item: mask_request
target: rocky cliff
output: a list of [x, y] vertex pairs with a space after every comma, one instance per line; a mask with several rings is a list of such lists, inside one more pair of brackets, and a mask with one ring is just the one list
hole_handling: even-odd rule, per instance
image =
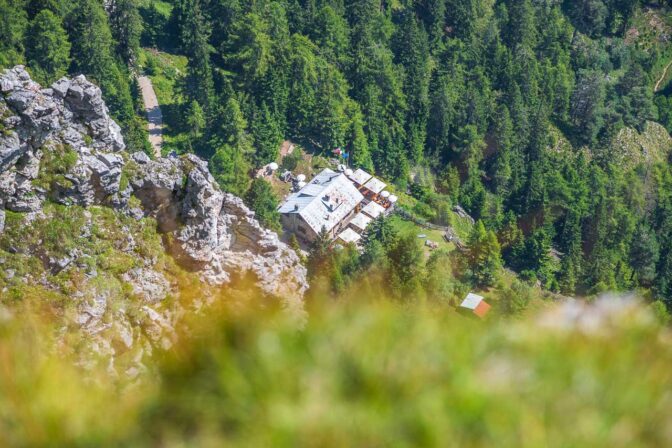
[[[140, 346], [151, 351], [151, 346], [171, 344], [175, 320], [185, 312], [185, 304], [166, 299], [179, 295], [179, 282], [190, 277], [202, 296], [187, 305], [196, 308], [217, 297], [218, 288], [229, 283], [234, 276], [252, 274], [262, 292], [300, 314], [307, 275], [295, 252], [279, 240], [275, 233], [263, 228], [239, 198], [221, 191], [202, 160], [193, 155], [152, 160], [144, 153], [127, 154], [119, 126], [111, 119], [99, 88], [82, 76], [61, 79], [48, 88], [39, 86], [20, 65], [0, 75], [0, 266], [0, 296], [5, 303], [7, 297], [22, 298], [31, 285], [71, 299], [68, 309], [75, 310], [67, 324], [76, 324], [96, 341], [94, 351], [114, 359], [115, 354]], [[123, 306], [112, 306], [112, 296], [119, 298]], [[141, 360], [143, 354], [136, 350], [134, 356]], [[158, 241], [163, 251], [155, 250]], [[108, 258], [120, 258], [116, 264]]]

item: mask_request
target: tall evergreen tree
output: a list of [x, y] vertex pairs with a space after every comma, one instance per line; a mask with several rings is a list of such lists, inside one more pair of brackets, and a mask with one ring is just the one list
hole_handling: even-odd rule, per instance
[[26, 59], [35, 79], [45, 85], [50, 84], [67, 73], [70, 62], [70, 45], [67, 34], [63, 28], [61, 19], [49, 10], [45, 9], [37, 14], [30, 24], [26, 41]]
[[424, 150], [429, 109], [429, 85], [431, 73], [431, 65], [429, 53], [428, 35], [410, 11], [403, 15], [401, 23], [398, 27], [398, 33], [395, 44], [397, 55], [397, 62], [405, 67], [404, 92], [407, 99], [407, 114], [405, 119], [406, 127], [406, 143], [409, 162], [414, 163], [420, 162], [424, 154]]
[[249, 189], [245, 194], [245, 203], [255, 212], [255, 216], [259, 221], [264, 226], [278, 232], [282, 230], [280, 223], [280, 216], [277, 210], [278, 206], [278, 202], [270, 184], [265, 180], [260, 178], [253, 181]]
[[211, 68], [210, 57], [212, 50], [208, 41], [211, 30], [208, 22], [203, 12], [200, 0], [182, 0], [180, 4], [181, 30], [181, 45], [188, 57], [188, 62], [186, 82], [186, 92], [191, 101], [197, 101], [204, 111], [208, 122], [213, 119], [214, 109], [214, 85]]
[[248, 188], [250, 166], [248, 158], [253, 151], [252, 140], [247, 130], [247, 123], [240, 109], [240, 105], [236, 99], [230, 98], [218, 114], [221, 118], [219, 131], [210, 140], [209, 145], [218, 149], [209, 161], [209, 165], [213, 175], [223, 190], [242, 196]]
[[260, 109], [256, 110], [251, 125], [251, 132], [254, 138], [256, 150], [254, 157], [257, 165], [273, 162], [278, 156], [279, 147], [283, 139], [283, 136], [279, 126], [267, 105], [263, 103]]
[[501, 248], [496, 236], [493, 231], [487, 231], [482, 221], [478, 221], [474, 227], [469, 237], [468, 244], [468, 251], [466, 255], [467, 265], [475, 282], [482, 286], [493, 286], [502, 265], [501, 256]]
[[646, 224], [641, 223], [638, 227], [633, 239], [630, 249], [630, 262], [633, 268], [633, 275], [636, 275], [638, 283], [643, 286], [650, 286], [655, 279], [656, 275], [656, 266], [660, 257], [660, 248], [655, 234]]
[[23, 38], [28, 25], [28, 18], [26, 12], [22, 7], [22, 0], [0, 0], [0, 67], [8, 67], [23, 62], [23, 53], [24, 49]]
[[124, 62], [133, 65], [137, 58], [140, 46], [140, 36], [142, 32], [142, 23], [137, 4], [137, 0], [112, 0], [108, 7], [110, 27], [114, 38], [117, 44], [117, 52]]

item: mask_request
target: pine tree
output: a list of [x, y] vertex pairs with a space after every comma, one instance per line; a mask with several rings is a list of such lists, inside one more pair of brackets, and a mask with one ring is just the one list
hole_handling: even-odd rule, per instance
[[444, 163], [450, 160], [452, 151], [453, 140], [459, 112], [459, 106], [465, 87], [461, 67], [457, 66], [449, 73], [443, 73], [437, 76], [432, 86], [430, 95], [431, 101], [429, 118], [427, 130], [427, 145], [430, 158]]
[[420, 290], [420, 279], [423, 278], [423, 263], [424, 255], [422, 249], [419, 244], [417, 238], [414, 234], [409, 233], [399, 236], [394, 242], [393, 246], [388, 247], [387, 254], [390, 265], [388, 272], [388, 278], [390, 279], [391, 291], [394, 296], [401, 299], [410, 300], [416, 299]]
[[276, 55], [273, 51], [273, 41], [270, 35], [271, 31], [268, 22], [258, 14], [250, 12], [232, 24], [229, 40], [223, 43], [222, 54], [228, 66], [239, 75], [238, 80], [241, 85], [249, 85], [266, 74], [275, 61]]
[[23, 37], [28, 25], [28, 19], [25, 11], [22, 7], [23, 2], [20, 0], [0, 0], [0, 67], [7, 67], [24, 62], [23, 53], [24, 49], [23, 42]]
[[561, 267], [559, 273], [559, 284], [562, 291], [566, 293], [573, 294], [576, 290], [582, 275], [583, 252], [582, 243], [582, 235], [580, 217], [576, 211], [570, 210], [565, 218], [561, 238], [563, 245], [563, 249], [565, 253], [561, 261]]
[[433, 54], [437, 53], [442, 47], [445, 34], [445, 23], [447, 7], [446, 4], [446, 0], [423, 0], [420, 2], [420, 14], [426, 24], [426, 28], [428, 32], [430, 47]]
[[49, 10], [45, 9], [36, 15], [30, 25], [26, 40], [26, 54], [28, 65], [37, 81], [45, 85], [50, 84], [67, 73], [70, 62], [70, 45], [67, 34], [62, 26], [62, 20]]
[[350, 118], [350, 126], [346, 138], [350, 143], [347, 147], [349, 154], [349, 161], [355, 167], [360, 167], [368, 171], [373, 171], [374, 167], [370, 152], [367, 137], [364, 128], [364, 120], [358, 104], [353, 101], [348, 101], [348, 115]]
[[660, 248], [655, 234], [645, 223], [640, 223], [634, 236], [630, 249], [630, 263], [633, 268], [633, 275], [636, 275], [638, 283], [643, 286], [650, 286], [655, 279], [656, 275], [656, 266], [660, 257]]
[[117, 44], [117, 52], [124, 62], [134, 66], [140, 47], [140, 36], [142, 32], [142, 21], [138, 9], [137, 0], [113, 0], [108, 7], [110, 27], [114, 38]]
[[241, 197], [245, 192], [249, 183], [248, 173], [250, 168], [249, 164], [240, 150], [230, 145], [222, 145], [209, 160], [209, 166], [213, 176], [223, 190], [234, 194]]
[[189, 130], [190, 146], [199, 141], [202, 136], [202, 133], [206, 126], [206, 118], [203, 110], [196, 100], [192, 100], [188, 108], [186, 115], [186, 120]]
[[279, 154], [279, 147], [283, 139], [283, 136], [279, 125], [267, 105], [263, 103], [260, 109], [257, 109], [253, 117], [251, 125], [251, 132], [254, 138], [256, 150], [254, 157], [257, 166], [272, 162], [276, 160]]
[[571, 1], [565, 1], [566, 8], [568, 13], [576, 27], [582, 32], [594, 36], [598, 36], [604, 32], [609, 14], [609, 9], [603, 0], [573, 0]]
[[395, 39], [396, 57], [398, 63], [405, 67], [404, 92], [407, 99], [407, 114], [405, 119], [406, 127], [405, 131], [407, 140], [407, 157], [412, 164], [417, 164], [422, 160], [426, 138], [426, 132], [429, 110], [429, 84], [431, 73], [428, 38], [427, 34], [411, 12], [407, 12], [398, 26], [398, 34]]
[[221, 118], [220, 127], [210, 141], [210, 145], [218, 148], [209, 164], [213, 175], [223, 190], [242, 196], [247, 189], [249, 182], [250, 165], [247, 158], [253, 151], [251, 136], [247, 133], [247, 123], [240, 109], [238, 101], [234, 98], [230, 98], [218, 114]]
[[348, 49], [350, 32], [347, 22], [344, 17], [337, 12], [331, 5], [325, 5], [319, 11], [315, 20], [310, 28], [309, 36], [320, 48], [320, 52], [328, 61], [336, 66], [341, 70], [346, 69], [348, 62]]
[[468, 241], [468, 251], [466, 255], [467, 265], [475, 282], [481, 286], [493, 286], [502, 266], [501, 257], [501, 248], [496, 236], [493, 231], [487, 231], [482, 221], [478, 221], [473, 228]]
[[571, 101], [570, 116], [580, 143], [589, 144], [593, 144], [596, 140], [598, 134], [604, 124], [605, 87], [604, 82], [604, 77], [600, 72], [585, 70], [579, 71], [579, 77]]
[[508, 4], [509, 21], [507, 37], [509, 46], [514, 49], [518, 45], [533, 49], [536, 45], [537, 35], [537, 30], [535, 26], [535, 15], [531, 0], [510, 0]]
[[497, 153], [495, 161], [493, 165], [491, 176], [494, 182], [495, 192], [506, 198], [514, 189], [514, 175], [512, 167], [513, 147], [513, 124], [511, 120], [508, 108], [502, 105], [498, 109], [495, 125], [495, 132], [497, 147]]
[[278, 206], [278, 202], [270, 184], [265, 180], [260, 178], [254, 180], [245, 195], [245, 203], [255, 212], [255, 216], [261, 224], [270, 229], [279, 232], [282, 228], [280, 224], [280, 216], [277, 210]]
[[186, 93], [191, 101], [197, 101], [204, 111], [208, 122], [213, 119], [215, 110], [214, 97], [214, 85], [210, 61], [211, 49], [208, 41], [211, 31], [210, 26], [204, 15], [200, 0], [182, 0], [179, 5], [179, 12], [175, 12], [180, 18], [181, 46], [188, 57], [186, 84]]

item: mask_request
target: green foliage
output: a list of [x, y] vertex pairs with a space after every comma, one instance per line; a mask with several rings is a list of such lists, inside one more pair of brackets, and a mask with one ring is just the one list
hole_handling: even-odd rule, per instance
[[279, 204], [274, 194], [271, 185], [265, 180], [260, 178], [252, 181], [250, 188], [245, 194], [245, 202], [255, 213], [256, 218], [266, 227], [277, 232], [281, 231], [280, 216], [277, 210]]
[[67, 73], [70, 62], [70, 45], [67, 34], [63, 28], [61, 19], [49, 10], [45, 9], [38, 13], [30, 23], [26, 40], [26, 57], [34, 78], [43, 85], [49, 85]]
[[532, 299], [532, 295], [529, 286], [518, 280], [514, 280], [510, 287], [505, 288], [500, 295], [498, 304], [501, 308], [502, 312], [507, 315], [520, 315], [527, 309]]
[[109, 23], [113, 37], [116, 42], [116, 47], [118, 55], [128, 64], [135, 64], [138, 54], [140, 46], [140, 38], [143, 26], [141, 17], [138, 8], [137, 0], [115, 0], [110, 3], [109, 10]]
[[[648, 266], [635, 266], [650, 247], [636, 247], [633, 231], [646, 220], [657, 240], [665, 240], [665, 231], [650, 208], [641, 208], [643, 198], [651, 198], [650, 183], [627, 194], [625, 183], [640, 185], [617, 162], [615, 138], [626, 125], [643, 131], [646, 121], [659, 117], [669, 125], [666, 93], [654, 98], [650, 85], [665, 56], [665, 43], [647, 45], [661, 50], [647, 55], [625, 35], [634, 20], [640, 33], [648, 32], [637, 2], [602, 0], [551, 3], [470, 1], [396, 2], [381, 5], [374, 2], [267, 2], [253, 3], [183, 0], [171, 7], [159, 1], [142, 8], [149, 29], [144, 38], [168, 46], [166, 37], [174, 37], [189, 60], [182, 91], [173, 90], [176, 120], [185, 136], [176, 146], [208, 157], [214, 173], [225, 189], [241, 193], [247, 190], [246, 170], [275, 160], [281, 139], [290, 138], [313, 152], [326, 154], [338, 145], [350, 153], [350, 165], [376, 172], [404, 192], [418, 172], [434, 173], [421, 184], [440, 193], [419, 195], [408, 209], [416, 218], [453, 226], [451, 207], [459, 203], [500, 237], [508, 265], [542, 281], [545, 287], [572, 293], [588, 290], [597, 283], [609, 288], [653, 287], [663, 290], [667, 252]], [[284, 159], [283, 167], [292, 170], [301, 162], [299, 154]], [[594, 182], [602, 170], [609, 173], [599, 187]], [[614, 235], [622, 229], [626, 232], [620, 242]], [[627, 223], [623, 226], [611, 225], [613, 219]]]
[[24, 2], [17, 0], [0, 0], [0, 68], [8, 68], [16, 64], [24, 62], [23, 52], [24, 46], [23, 38], [28, 26], [28, 20], [26, 12], [22, 7]]
[[282, 169], [286, 170], [293, 171], [297, 168], [298, 164], [303, 160], [304, 153], [300, 147], [295, 147], [291, 154], [286, 155], [282, 160]]
[[[669, 154], [669, 136], [650, 132], [652, 119], [672, 130], [672, 103], [665, 73], [672, 47], [664, 37], [672, 32], [668, 2], [656, 8], [637, 0], [521, 1], [468, 0], [406, 1], [263, 1], [259, 2], [182, 0], [176, 2], [119, 0], [103, 5], [93, 0], [77, 0], [68, 6], [56, 0], [0, 1], [0, 67], [25, 62], [40, 82], [48, 82], [65, 73], [83, 73], [100, 85], [113, 116], [121, 123], [129, 150], [149, 150], [143, 121], [137, 116], [137, 92], [128, 66], [142, 65], [151, 74], [164, 114], [165, 151], [194, 152], [207, 159], [222, 188], [243, 195], [249, 188], [248, 170], [277, 159], [278, 144], [287, 137], [323, 160], [337, 146], [349, 153], [350, 167], [362, 167], [384, 178], [402, 198], [409, 190], [415, 198], [403, 207], [417, 219], [439, 224], [461, 226], [449, 209], [459, 204], [498, 236], [507, 266], [566, 294], [584, 294], [604, 289], [647, 288], [658, 300], [672, 298], [672, 260], [669, 215], [670, 168], [660, 164]], [[283, 167], [293, 170], [302, 162], [300, 152], [283, 160]], [[137, 48], [139, 42], [181, 55]], [[386, 255], [379, 259], [385, 272], [390, 261]]]
[[490, 286], [494, 285], [502, 266], [500, 245], [494, 232], [486, 230], [482, 221], [478, 221], [474, 227], [468, 241], [468, 251], [466, 257], [466, 262], [475, 282], [481, 286]]
[[213, 84], [213, 80], [210, 62], [211, 49], [208, 40], [211, 30], [201, 8], [201, 0], [187, 0], [178, 2], [174, 12], [179, 18], [181, 44], [182, 48], [189, 58], [188, 63], [186, 81], [186, 91], [188, 96], [192, 101], [196, 101], [204, 110], [208, 118], [213, 118], [215, 111]]
[[65, 177], [75, 165], [78, 159], [78, 154], [72, 147], [59, 145], [53, 148], [45, 149], [40, 162], [39, 176], [33, 180], [33, 185], [42, 189], [48, 192], [60, 188], [69, 188], [73, 184]]
[[100, 85], [107, 105], [115, 118], [119, 121], [122, 129], [125, 133], [127, 147], [132, 151], [145, 150], [147, 146], [147, 135], [142, 123], [136, 115], [131, 92], [131, 78], [127, 68], [117, 63], [114, 52], [116, 45], [106, 13], [101, 4], [93, 0], [77, 0], [66, 18], [66, 27], [72, 46], [71, 51], [72, 65], [71, 70], [85, 74]]
[[454, 254], [444, 250], [440, 250], [432, 253], [427, 261], [426, 268], [426, 277], [423, 282], [428, 299], [439, 303], [457, 306], [465, 294], [465, 289], [456, 277], [455, 273], [457, 260]]
[[[18, 446], [156, 446], [160, 445], [309, 446], [450, 446], [457, 441], [464, 446], [595, 446], [624, 444], [621, 422], [628, 421], [628, 446], [667, 446], [671, 440], [664, 423], [671, 418], [665, 395], [672, 385], [667, 369], [672, 360], [664, 330], [641, 316], [641, 310], [614, 320], [595, 334], [540, 325], [535, 317], [518, 322], [490, 320], [485, 326], [441, 309], [372, 304], [361, 294], [356, 302], [317, 305], [302, 331], [281, 314], [268, 311], [268, 298], [259, 298], [257, 307], [229, 312], [210, 310], [186, 328], [177, 348], [161, 354], [156, 362], [146, 362], [152, 375], [137, 377], [132, 393], [124, 393], [132, 384], [105, 376], [107, 365], [82, 372], [64, 340], [55, 351], [50, 342], [58, 326], [44, 325], [27, 310], [21, 310], [22, 319], [4, 321], [0, 338], [0, 350], [13, 368], [0, 370], [0, 404], [7, 412], [1, 419], [5, 441]], [[319, 383], [315, 390], [306, 386], [305, 377]], [[577, 429], [577, 416], [591, 415]], [[74, 346], [81, 338], [72, 337]]]
[[421, 280], [424, 273], [424, 257], [422, 249], [416, 235], [410, 233], [406, 233], [393, 240], [392, 245], [387, 248], [387, 256], [389, 260], [389, 269], [388, 274], [392, 293], [396, 297], [407, 301], [416, 300], [420, 290]]
[[247, 190], [247, 186], [249, 182], [248, 172], [250, 167], [243, 155], [238, 149], [228, 145], [224, 145], [218, 149], [209, 161], [209, 167], [215, 179], [223, 190], [237, 195], [241, 195]]
[[672, 317], [664, 303], [661, 301], [657, 301], [652, 303], [651, 303], [649, 307], [658, 321], [659, 321], [661, 325], [668, 325], [672, 319]]
[[205, 116], [203, 110], [197, 101], [193, 100], [189, 105], [189, 108], [187, 114], [187, 123], [190, 135], [190, 136], [194, 141], [198, 141], [201, 136], [206, 124]]
[[278, 157], [280, 144], [283, 140], [283, 135], [280, 125], [275, 118], [266, 104], [264, 103], [259, 110], [256, 111], [251, 124], [251, 132], [254, 138], [256, 149], [254, 158], [258, 166], [275, 161]]
[[[44, 215], [27, 223], [23, 214], [7, 212], [6, 227], [0, 239], [0, 249], [7, 264], [7, 268], [16, 271], [12, 279], [0, 279], [0, 285], [8, 285], [14, 288], [18, 297], [27, 298], [36, 294], [28, 294], [25, 287], [34, 286], [34, 282], [22, 283], [21, 278], [37, 279], [43, 276], [58, 286], [57, 294], [85, 294], [92, 286], [86, 281], [84, 275], [94, 273], [102, 278], [106, 288], [115, 288], [121, 276], [132, 268], [141, 266], [145, 260], [164, 260], [166, 256], [161, 239], [156, 230], [156, 223], [144, 220], [140, 222], [120, 214], [110, 208], [94, 207], [87, 210], [77, 206], [68, 206], [46, 203], [43, 210]], [[64, 270], [56, 269], [54, 262], [71, 256], [76, 251], [82, 256]], [[130, 251], [126, 248], [129, 233], [135, 237], [134, 248]], [[123, 299], [123, 293], [119, 289], [110, 299]], [[58, 307], [67, 307], [70, 302], [66, 300]]]
[[247, 123], [240, 109], [239, 103], [232, 97], [221, 110], [222, 119], [218, 135], [211, 140], [211, 144], [219, 146], [209, 163], [211, 171], [221, 187], [226, 191], [242, 196], [247, 189], [249, 182], [248, 174], [250, 170], [250, 166], [247, 156], [252, 153], [251, 138], [247, 131]]
[[651, 285], [655, 278], [656, 274], [656, 266], [660, 258], [660, 248], [655, 233], [644, 225], [641, 224], [633, 236], [633, 240], [630, 249], [630, 263], [633, 268], [633, 275], [637, 275], [639, 284], [648, 286]]

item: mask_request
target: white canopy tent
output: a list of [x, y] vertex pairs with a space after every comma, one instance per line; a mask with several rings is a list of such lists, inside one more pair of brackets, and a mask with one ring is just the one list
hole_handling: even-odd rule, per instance
[[350, 225], [356, 230], [361, 232], [365, 231], [368, 226], [372, 221], [372, 218], [360, 212], [350, 221]]
[[338, 238], [344, 242], [348, 244], [353, 244], [358, 242], [363, 237], [356, 232], [350, 228], [348, 228], [339, 234]]
[[362, 213], [363, 213], [374, 219], [378, 218], [381, 215], [385, 212], [385, 208], [379, 204], [376, 204], [378, 203], [372, 201], [368, 204], [362, 209]]
[[377, 178], [373, 177], [364, 185], [364, 189], [365, 188], [375, 194], [378, 194], [384, 190], [387, 186], [387, 184], [386, 184]]
[[357, 169], [353, 174], [349, 176], [352, 181], [359, 185], [363, 185], [367, 182], [372, 178], [372, 175], [361, 169]]

